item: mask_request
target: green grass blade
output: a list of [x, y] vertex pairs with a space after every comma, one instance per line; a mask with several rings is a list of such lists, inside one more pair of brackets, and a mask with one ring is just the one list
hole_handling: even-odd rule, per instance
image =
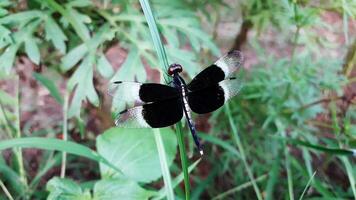
[[[156, 22], [149, 4], [148, 0], [140, 0], [140, 3], [144, 13], [146, 20], [148, 24], [149, 28], [153, 41], [154, 46], [158, 55], [159, 61], [161, 66], [163, 70], [163, 76], [166, 83], [168, 83], [170, 78], [165, 72], [166, 72], [169, 66], [169, 65], [166, 53], [162, 42], [159, 34]], [[180, 154], [184, 176], [185, 190], [186, 195], [185, 199], [188, 200], [190, 199], [189, 194], [190, 196], [190, 185], [188, 173], [188, 164], [185, 151], [184, 140], [182, 132], [182, 127], [180, 122], [178, 122], [176, 127], [177, 131], [177, 136], [179, 147]]]
[[316, 170], [312, 175], [307, 183], [307, 184], [304, 189], [299, 199], [300, 200], [302, 200], [309, 187], [313, 180], [316, 173]]
[[188, 168], [188, 164], [186, 151], [184, 141], [184, 137], [182, 131], [182, 126], [181, 122], [178, 122], [176, 126], [176, 131], [179, 149], [181, 162], [184, 177], [185, 195], [185, 199], [189, 200], [190, 198], [190, 185]]
[[229, 105], [229, 103], [226, 103], [225, 109], [227, 113], [229, 120], [230, 126], [232, 130], [232, 135], [235, 141], [239, 151], [241, 158], [246, 169], [246, 171], [250, 179], [256, 194], [258, 200], [262, 200], [263, 199], [259, 188], [258, 187], [255, 179], [253, 175], [252, 170], [246, 160], [245, 154], [244, 152], [244, 148], [242, 145], [240, 138], [238, 134], [237, 128], [234, 123]]
[[164, 144], [163, 144], [161, 135], [160, 130], [161, 129], [154, 129], [154, 135], [156, 143], [159, 156], [162, 173], [165, 187], [166, 195], [168, 200], [174, 200], [174, 195], [171, 178], [169, 170], [169, 168], [166, 156], [166, 152], [164, 148]]
[[76, 155], [85, 157], [98, 162], [102, 162], [120, 173], [122, 173], [118, 168], [114, 166], [110, 163], [103, 157], [96, 152], [87, 147], [86, 146], [69, 141], [65, 141], [58, 139], [51, 138], [31, 137], [25, 138], [20, 138], [5, 140], [0, 142], [0, 151], [11, 148], [32, 148], [50, 150], [54, 150], [61, 151], [69, 153]]

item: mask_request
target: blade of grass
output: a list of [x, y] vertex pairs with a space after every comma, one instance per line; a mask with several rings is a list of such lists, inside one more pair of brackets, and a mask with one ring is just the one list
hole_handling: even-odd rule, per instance
[[76, 155], [85, 157], [98, 162], [101, 162], [112, 168], [121, 174], [122, 174], [121, 170], [114, 166], [98, 153], [83, 145], [79, 144], [69, 141], [65, 141], [58, 139], [51, 138], [31, 137], [25, 138], [19, 138], [0, 141], [0, 151], [11, 148], [32, 148], [49, 150], [53, 150], [62, 151]]
[[168, 200], [174, 200], [174, 194], [172, 185], [171, 176], [169, 170], [168, 161], [167, 163], [166, 153], [162, 139], [160, 129], [155, 129], [157, 128], [153, 129], [158, 152], [160, 161], [161, 169], [163, 177], [165, 187], [166, 195]]
[[[225, 199], [228, 195], [233, 194], [242, 190], [253, 185], [253, 182], [251, 181], [244, 183], [238, 186], [228, 190], [227, 191], [220, 194], [212, 198], [212, 200]], [[263, 175], [255, 179], [255, 182], [260, 182], [267, 178], [268, 175], [266, 174], [264, 175]]]
[[[161, 66], [163, 70], [163, 77], [166, 83], [166, 85], [169, 81], [170, 77], [165, 73], [168, 69], [169, 65], [166, 53], [157, 28], [156, 22], [149, 4], [148, 0], [140, 0], [140, 3], [144, 13], [146, 20], [148, 24], [149, 28], [153, 41], [154, 46], [158, 55], [159, 61]], [[176, 126], [176, 130], [180, 155], [182, 164], [182, 168], [184, 173], [185, 193], [185, 199], [188, 200], [190, 199], [190, 185], [188, 173], [188, 164], [185, 151], [184, 140], [182, 132], [182, 127], [180, 122], [178, 122]]]
[[[284, 144], [282, 145], [286, 148], [284, 148], [285, 162], [285, 166], [287, 174], [288, 190], [289, 194], [289, 198], [290, 200], [294, 200], [293, 183], [292, 176], [292, 172], [290, 166], [290, 158], [289, 149], [285, 142], [283, 142]], [[285, 129], [282, 123], [277, 119], [275, 122], [275, 123], [277, 127], [278, 132], [280, 133], [281, 137], [286, 137]]]
[[316, 173], [316, 170], [312, 175], [307, 183], [307, 184], [304, 189], [299, 199], [300, 200], [302, 200], [309, 187], [313, 180]]
[[235, 141], [239, 151], [241, 158], [246, 169], [246, 171], [252, 184], [258, 200], [262, 200], [263, 199], [260, 191], [257, 185], [251, 169], [249, 165], [246, 160], [246, 157], [244, 152], [244, 148], [239, 137], [237, 128], [234, 123], [229, 105], [229, 103], [226, 103], [225, 109], [227, 113], [229, 120], [230, 126], [232, 130], [232, 135]]
[[6, 196], [7, 196], [9, 200], [14, 200], [14, 199], [11, 194], [8, 190], [4, 184], [1, 180], [0, 178], [0, 186], [4, 192]]
[[346, 157], [342, 157], [340, 158], [345, 166], [348, 177], [349, 178], [350, 186], [352, 190], [354, 197], [355, 200], [356, 200], [356, 190], [355, 186], [356, 184], [354, 171], [352, 166], [348, 159]]

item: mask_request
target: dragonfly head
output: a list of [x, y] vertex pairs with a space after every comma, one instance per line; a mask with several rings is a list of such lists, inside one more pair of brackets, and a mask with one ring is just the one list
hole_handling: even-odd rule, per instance
[[168, 69], [168, 73], [171, 77], [172, 76], [175, 74], [179, 73], [183, 71], [182, 66], [179, 64], [171, 64]]

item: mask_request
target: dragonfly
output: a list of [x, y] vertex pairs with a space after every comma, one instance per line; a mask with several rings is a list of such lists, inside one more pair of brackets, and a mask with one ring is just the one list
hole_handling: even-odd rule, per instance
[[114, 81], [109, 88], [109, 94], [118, 98], [118, 101], [131, 108], [120, 111], [115, 119], [115, 125], [118, 127], [133, 128], [158, 128], [170, 126], [176, 124], [185, 116], [190, 131], [201, 156], [203, 155], [203, 149], [196, 132], [196, 128], [191, 115], [191, 111], [198, 114], [203, 114], [212, 112], [223, 106], [227, 101], [238, 94], [241, 88], [241, 81], [232, 75], [241, 67], [243, 60], [242, 52], [234, 50], [227, 53], [195, 76], [188, 85], [180, 75], [184, 68], [179, 64], [171, 64], [168, 69], [168, 74], [173, 79], [169, 85], [154, 83], [147, 83], [120, 81]]

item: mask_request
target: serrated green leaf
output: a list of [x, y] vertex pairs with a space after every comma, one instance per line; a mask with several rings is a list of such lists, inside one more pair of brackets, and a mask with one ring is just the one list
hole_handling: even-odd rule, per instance
[[110, 78], [113, 74], [114, 72], [112, 67], [108, 60], [107, 60], [105, 55], [103, 53], [98, 60], [97, 65], [97, 69], [102, 76], [106, 78]]
[[16, 23], [27, 24], [27, 23], [35, 18], [39, 18], [42, 17], [42, 12], [38, 11], [25, 11], [18, 13], [9, 15], [0, 19], [0, 24], [5, 24]]
[[60, 27], [50, 15], [47, 15], [47, 18], [45, 22], [46, 39], [49, 40], [51, 40], [54, 45], [60, 52], [64, 54], [66, 51], [66, 47], [65, 42], [67, 39], [67, 38]]
[[28, 37], [25, 41], [25, 51], [27, 55], [28, 55], [31, 61], [37, 65], [40, 63], [40, 52], [35, 40], [33, 37]]
[[11, 105], [9, 106], [15, 105], [16, 101], [17, 100], [13, 97], [9, 95], [9, 94], [2, 90], [0, 90], [0, 100], [1, 104], [6, 105]]
[[146, 190], [141, 187], [136, 183], [134, 181], [127, 179], [122, 178], [118, 179], [104, 179], [97, 182], [94, 187], [94, 195], [93, 200], [110, 200], [115, 199], [136, 200], [145, 200], [150, 198], [154, 193], [154, 192]]
[[57, 177], [53, 177], [47, 184], [46, 187], [49, 192], [47, 199], [48, 200], [91, 200], [91, 196], [89, 191], [83, 191], [81, 187], [76, 183], [73, 181], [69, 179], [62, 179]]
[[[98, 137], [96, 144], [98, 151], [102, 155], [121, 170], [126, 177], [139, 182], [150, 182], [157, 179], [162, 175], [160, 165], [157, 149], [152, 129], [135, 129], [111, 128]], [[165, 147], [168, 164], [170, 166], [176, 154], [177, 142], [174, 133], [170, 128], [160, 129], [163, 142]], [[104, 165], [100, 165], [100, 170], [103, 177], [118, 177], [121, 176]]]
[[72, 7], [85, 7], [89, 6], [93, 4], [91, 1], [87, 0], [73, 0], [69, 2], [65, 5]]
[[95, 90], [93, 83], [93, 66], [95, 61], [95, 57], [93, 53], [91, 53], [86, 56], [74, 74], [70, 79], [68, 83], [68, 89], [73, 90], [76, 85], [78, 85], [77, 86], [74, 92], [74, 96], [71, 102], [71, 104], [69, 108], [68, 115], [70, 117], [76, 116], [79, 117], [80, 113], [80, 109], [83, 99], [84, 101], [87, 96], [89, 98], [88, 99], [93, 105], [98, 106], [99, 104], [99, 98]]
[[14, 62], [16, 53], [19, 47], [20, 46], [15, 44], [6, 48], [6, 49], [2, 55], [0, 57], [0, 70], [4, 72], [5, 74], [9, 74], [12, 66]]
[[84, 42], [90, 39], [90, 34], [88, 29], [85, 23], [90, 23], [91, 21], [90, 17], [86, 15], [84, 15], [78, 12], [77, 10], [70, 7], [67, 7], [66, 10], [69, 16], [69, 20], [73, 21], [70, 23], [76, 26], [76, 31], [78, 31], [78, 34], [81, 35], [82, 39], [84, 39]]
[[58, 103], [63, 104], [63, 99], [54, 82], [51, 80], [38, 73], [33, 73], [33, 75], [37, 81], [38, 81], [49, 90], [50, 94], [55, 98]]
[[73, 49], [61, 59], [62, 63], [61, 68], [63, 71], [66, 71], [70, 69], [82, 59], [88, 51], [88, 49], [86, 45], [85, 44], [81, 44]]

